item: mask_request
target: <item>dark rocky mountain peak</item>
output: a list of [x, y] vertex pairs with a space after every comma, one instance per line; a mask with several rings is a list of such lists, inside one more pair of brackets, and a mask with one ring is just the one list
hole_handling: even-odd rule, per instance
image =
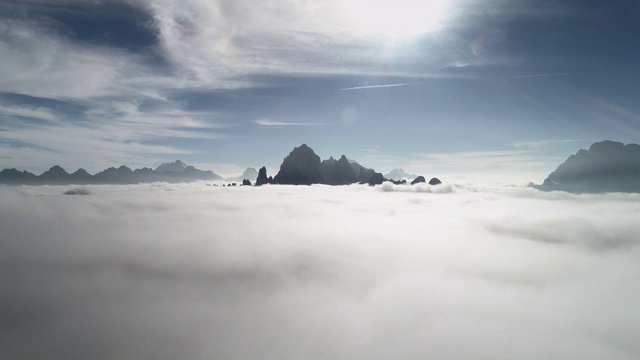
[[305, 143], [298, 147], [294, 148], [283, 161], [280, 167], [280, 170], [273, 180], [277, 184], [308, 185], [319, 183], [323, 183], [323, 178], [321, 172], [321, 164], [319, 156], [309, 147]]
[[266, 167], [263, 166], [263, 167], [259, 169], [259, 171], [255, 184], [257, 186], [261, 186], [266, 184], [271, 183], [271, 181], [268, 177], [267, 179], [267, 171]]
[[430, 179], [428, 183], [430, 185], [437, 185], [442, 183], [439, 179], [434, 177], [435, 178]]
[[426, 178], [425, 180], [424, 176], [418, 176], [418, 177], [414, 179], [411, 183], [411, 185], [414, 185], [420, 183], [426, 183]]
[[630, 192], [640, 192], [640, 144], [626, 144], [608, 140], [592, 144], [588, 150], [581, 149], [576, 154], [572, 155], [545, 179], [542, 185], [530, 184], [535, 188], [545, 191], [557, 190], [578, 193]]

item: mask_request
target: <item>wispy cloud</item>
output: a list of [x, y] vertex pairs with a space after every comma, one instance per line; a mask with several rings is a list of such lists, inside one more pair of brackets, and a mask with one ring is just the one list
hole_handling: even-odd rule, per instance
[[259, 119], [251, 121], [255, 124], [262, 126], [316, 126], [321, 125], [318, 123], [311, 123], [293, 122], [289, 122], [274, 120], [267, 118], [261, 118]]
[[6, 106], [0, 105], [0, 116], [19, 117], [23, 117], [36, 119], [48, 121], [54, 121], [58, 120], [57, 115], [50, 109], [44, 107], [32, 106], [34, 107], [16, 106]]
[[536, 160], [535, 152], [531, 150], [502, 150], [498, 151], [487, 151], [465, 152], [441, 153], [422, 154], [422, 158], [433, 160], [474, 168], [479, 168], [491, 166], [519, 166]]
[[384, 88], [399, 87], [416, 85], [420, 85], [423, 83], [396, 83], [394, 84], [389, 84], [371, 85], [355, 87], [346, 88], [342, 88], [338, 89], [339, 91], [360, 90], [367, 89]]

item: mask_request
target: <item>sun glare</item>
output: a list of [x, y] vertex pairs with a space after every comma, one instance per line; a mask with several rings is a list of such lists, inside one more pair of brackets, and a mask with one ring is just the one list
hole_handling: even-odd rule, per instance
[[447, 0], [346, 0], [346, 6], [349, 17], [358, 32], [365, 35], [375, 34], [392, 37], [403, 36], [410, 36], [425, 33], [430, 33], [438, 30], [441, 26], [447, 11]]

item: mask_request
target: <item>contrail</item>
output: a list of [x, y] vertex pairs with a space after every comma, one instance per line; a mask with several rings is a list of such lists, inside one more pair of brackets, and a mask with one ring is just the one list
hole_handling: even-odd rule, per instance
[[338, 89], [339, 91], [358, 90], [364, 89], [379, 88], [395, 87], [406, 86], [415, 85], [419, 85], [422, 83], [398, 83], [394, 84], [387, 84], [377, 85], [361, 86], [357, 87], [345, 88]]
[[545, 77], [564, 76], [576, 74], [577, 73], [571, 72], [565, 72], [563, 73], [557, 73], [537, 74], [533, 74], [519, 75], [508, 77], [511, 78], [528, 78]]

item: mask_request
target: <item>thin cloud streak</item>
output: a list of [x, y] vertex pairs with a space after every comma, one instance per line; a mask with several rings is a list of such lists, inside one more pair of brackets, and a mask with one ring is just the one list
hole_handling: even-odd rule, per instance
[[513, 146], [517, 148], [525, 148], [538, 149], [547, 147], [555, 145], [563, 144], [576, 143], [574, 142], [584, 141], [581, 139], [551, 139], [547, 140], [525, 141], [514, 143]]
[[513, 79], [528, 78], [550, 77], [566, 76], [578, 74], [579, 73], [571, 72], [562, 72], [560, 73], [555, 73], [535, 74], [529, 74], [510, 76], [509, 78]]

